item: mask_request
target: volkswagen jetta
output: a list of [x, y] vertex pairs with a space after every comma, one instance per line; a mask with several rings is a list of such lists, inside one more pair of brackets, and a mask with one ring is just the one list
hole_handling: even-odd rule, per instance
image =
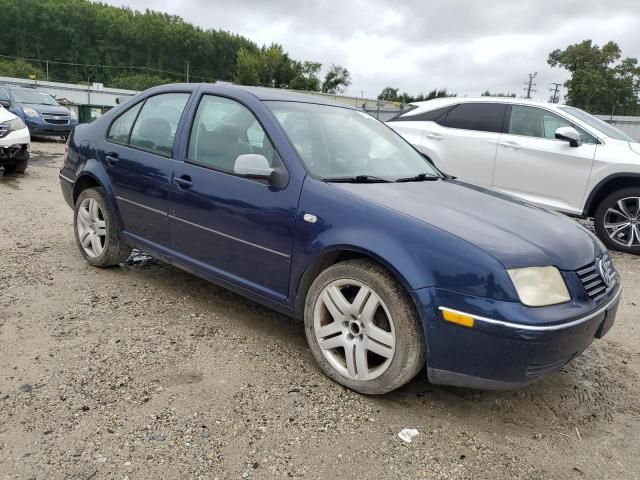
[[92, 266], [107, 267], [123, 262], [134, 247], [288, 315], [303, 318], [309, 346], [321, 369], [333, 380], [362, 393], [381, 394], [409, 382], [424, 366], [431, 382], [482, 388], [513, 388], [530, 383], [563, 366], [608, 331], [614, 321], [621, 288], [618, 277], [604, 246], [590, 232], [563, 216], [454, 179], [441, 173], [396, 133], [366, 113], [321, 99], [277, 90], [214, 85], [177, 84], [150, 89], [91, 123], [75, 127], [60, 175], [63, 196], [74, 211], [75, 237], [81, 254]]

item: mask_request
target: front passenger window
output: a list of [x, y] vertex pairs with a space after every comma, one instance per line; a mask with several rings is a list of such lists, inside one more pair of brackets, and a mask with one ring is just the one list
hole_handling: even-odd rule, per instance
[[282, 166], [269, 139], [260, 124], [249, 110], [238, 102], [226, 98], [209, 95], [204, 95], [198, 107], [191, 132], [188, 154], [188, 159], [192, 162], [227, 172], [233, 173], [236, 159], [242, 154], [256, 154], [263, 155], [274, 169]]
[[516, 135], [555, 140], [555, 131], [561, 127], [570, 127], [574, 128], [580, 133], [583, 143], [596, 143], [595, 138], [578, 127], [561, 117], [547, 110], [541, 108], [518, 105], [513, 105], [509, 125], [508, 133]]

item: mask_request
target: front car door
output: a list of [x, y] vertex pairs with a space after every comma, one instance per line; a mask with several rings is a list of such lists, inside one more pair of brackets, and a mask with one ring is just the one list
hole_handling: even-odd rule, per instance
[[498, 140], [502, 131], [506, 108], [504, 104], [488, 102], [461, 103], [451, 109], [435, 122], [430, 122], [432, 127], [424, 131], [423, 145], [430, 144], [432, 149], [440, 151], [437, 166], [446, 173], [475, 184], [489, 188], [491, 183]]
[[[170, 234], [174, 253], [182, 260], [205, 272], [279, 302], [287, 299], [296, 211], [302, 183], [291, 178], [263, 125], [249, 108], [235, 99], [205, 93], [199, 101], [190, 130], [186, 157], [183, 162], [176, 162], [171, 190]], [[237, 157], [244, 154], [257, 154], [266, 157], [275, 172], [270, 181], [252, 179], [234, 175], [234, 165]]]
[[113, 188], [125, 235], [138, 242], [149, 242], [153, 248], [164, 249], [169, 247], [168, 213], [169, 207], [169, 188], [173, 167], [172, 161], [174, 142], [185, 107], [190, 96], [190, 92], [172, 92], [154, 95], [143, 100], [132, 106], [111, 123], [103, 152], [105, 166]]
[[[540, 107], [525, 105], [511, 105], [506, 131], [500, 138], [493, 179], [493, 187], [498, 190], [521, 197], [535, 204], [562, 211], [577, 214], [582, 211], [582, 203], [589, 178], [597, 146], [597, 140], [590, 134], [554, 112]], [[555, 139], [555, 130], [560, 127], [573, 127], [581, 133], [582, 145], [578, 147], [571, 147], [568, 142]]]

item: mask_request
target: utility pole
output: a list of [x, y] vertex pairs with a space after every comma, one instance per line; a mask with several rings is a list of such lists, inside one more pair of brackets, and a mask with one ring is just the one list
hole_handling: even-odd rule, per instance
[[49, 81], [49, 60], [47, 60], [46, 63], [46, 81]]
[[559, 103], [559, 89], [562, 84], [554, 82], [550, 84], [554, 87], [548, 90], [553, 93], [550, 99], [551, 103]]
[[532, 74], [530, 72], [528, 81], [526, 82], [525, 83], [526, 89], [525, 87], [526, 94], [525, 98], [530, 99], [531, 99], [531, 93], [535, 93], [536, 91], [534, 87], [537, 85], [532, 81], [537, 77], [537, 71]]
[[186, 83], [189, 83], [189, 71], [190, 63], [188, 59], [186, 62]]

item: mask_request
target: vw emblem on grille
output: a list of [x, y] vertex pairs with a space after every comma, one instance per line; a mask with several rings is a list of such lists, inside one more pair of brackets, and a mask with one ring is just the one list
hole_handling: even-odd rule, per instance
[[611, 283], [612, 278], [612, 273], [605, 261], [603, 259], [599, 259], [597, 263], [597, 265], [598, 271], [606, 286], [607, 287], [609, 287]]

